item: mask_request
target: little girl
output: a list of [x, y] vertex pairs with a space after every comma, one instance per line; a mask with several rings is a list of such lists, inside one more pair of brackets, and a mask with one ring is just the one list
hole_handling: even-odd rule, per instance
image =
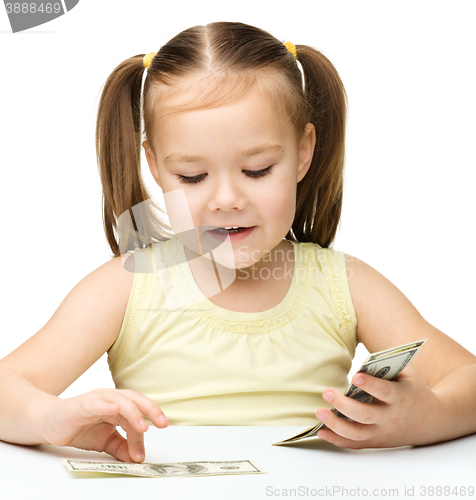
[[[433, 443], [476, 432], [476, 357], [427, 322], [393, 284], [364, 262], [332, 248], [342, 208], [346, 97], [344, 87], [332, 63], [313, 47], [283, 43], [261, 29], [239, 23], [217, 22], [184, 30], [155, 53], [128, 58], [115, 69], [106, 82], [99, 105], [96, 137], [104, 200], [104, 229], [114, 257], [78, 282], [43, 328], [0, 362], [0, 440], [24, 444], [49, 443], [105, 452], [121, 460], [141, 462], [145, 459], [143, 436], [149, 423], [162, 428], [173, 425], [314, 425], [319, 419], [327, 424], [318, 436], [338, 446], [353, 448], [389, 447]], [[351, 381], [374, 397], [374, 403], [362, 403], [343, 395], [357, 343], [362, 342], [371, 353], [423, 338], [429, 339], [413, 361], [393, 383], [358, 372]], [[106, 351], [116, 389], [98, 389], [79, 396], [60, 399], [59, 395]], [[141, 141], [153, 177], [162, 190], [171, 228], [160, 219], [139, 175]], [[353, 421], [346, 420], [329, 411], [333, 406]], [[118, 424], [126, 431], [126, 439], [116, 430]], [[143, 116], [145, 140], [141, 138]]]

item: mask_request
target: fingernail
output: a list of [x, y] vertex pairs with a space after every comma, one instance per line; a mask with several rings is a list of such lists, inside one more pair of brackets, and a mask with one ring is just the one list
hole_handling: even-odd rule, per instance
[[322, 411], [318, 414], [318, 418], [322, 421], [325, 421], [327, 417], [327, 416], [326, 412]]
[[139, 460], [143, 460], [145, 458], [145, 454], [141, 451], [138, 451], [136, 454], [136, 458]]
[[361, 376], [356, 376], [354, 379], [353, 383], [358, 386], [362, 384], [363, 384], [364, 380], [365, 379]]
[[140, 418], [142, 419], [139, 419], [139, 425], [142, 427], [148, 426], [147, 425], [145, 421], [144, 418]]
[[164, 416], [166, 415], [161, 414], [159, 417], [159, 421], [163, 423], [169, 422], [168, 421], [168, 419]]
[[323, 397], [326, 401], [330, 402], [332, 401], [334, 396], [332, 392], [330, 391], [323, 393]]

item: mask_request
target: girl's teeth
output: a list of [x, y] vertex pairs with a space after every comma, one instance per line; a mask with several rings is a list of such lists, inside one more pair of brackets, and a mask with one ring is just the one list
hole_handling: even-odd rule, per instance
[[239, 232], [247, 228], [238, 228], [234, 229], [230, 228], [231, 229], [222, 228], [218, 228], [214, 231], [221, 233], [227, 233], [232, 234], [236, 232]]

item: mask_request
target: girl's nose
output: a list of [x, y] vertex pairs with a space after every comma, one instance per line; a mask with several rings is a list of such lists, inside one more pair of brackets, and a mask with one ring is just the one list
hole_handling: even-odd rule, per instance
[[238, 184], [229, 176], [222, 178], [215, 183], [211, 188], [209, 208], [212, 212], [218, 209], [227, 211], [228, 210], [238, 209], [242, 210], [246, 206], [245, 194]]

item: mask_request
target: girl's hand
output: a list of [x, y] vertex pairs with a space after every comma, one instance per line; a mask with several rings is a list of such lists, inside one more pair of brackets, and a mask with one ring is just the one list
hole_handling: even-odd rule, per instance
[[[142, 394], [129, 390], [105, 389], [97, 389], [82, 395], [65, 399], [58, 399], [58, 403], [49, 406], [42, 418], [41, 427], [41, 434], [44, 440], [53, 445], [74, 447], [82, 449], [105, 452], [122, 461], [129, 462], [142, 462], [145, 457], [143, 433], [149, 429], [142, 416], [147, 416], [156, 427], [165, 428], [169, 422], [157, 404]], [[118, 424], [127, 434], [127, 440], [115, 429]]]
[[426, 384], [414, 368], [407, 366], [394, 381], [383, 380], [360, 372], [354, 375], [352, 382], [374, 397], [373, 403], [363, 403], [345, 396], [335, 389], [327, 388], [323, 393], [323, 397], [339, 411], [355, 422], [351, 422], [336, 415], [326, 408], [319, 408], [315, 414], [329, 428], [318, 431], [317, 436], [337, 446], [355, 449], [368, 448], [394, 447], [406, 445], [420, 445], [438, 441], [438, 426], [444, 414], [441, 401]]

